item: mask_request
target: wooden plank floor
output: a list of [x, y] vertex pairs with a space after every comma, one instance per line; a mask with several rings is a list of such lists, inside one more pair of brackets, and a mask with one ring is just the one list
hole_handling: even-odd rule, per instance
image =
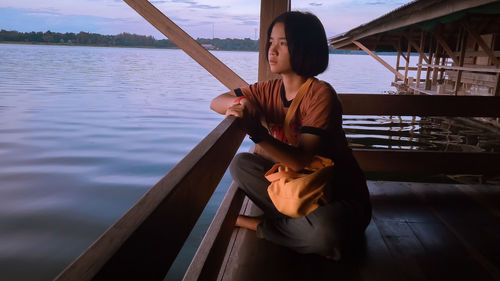
[[[218, 280], [347, 280], [500, 280], [500, 186], [482, 186], [391, 182], [373, 182], [369, 182], [374, 214], [373, 219], [366, 231], [365, 237], [356, 248], [350, 249], [340, 262], [333, 262], [314, 255], [300, 255], [284, 248], [256, 238], [254, 232], [242, 229], [235, 230]], [[245, 214], [258, 214], [259, 210], [249, 203]]]

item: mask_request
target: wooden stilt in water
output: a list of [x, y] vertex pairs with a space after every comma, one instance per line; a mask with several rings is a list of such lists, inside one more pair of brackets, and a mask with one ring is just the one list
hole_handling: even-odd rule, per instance
[[[401, 40], [401, 36], [398, 41], [398, 45], [396, 49], [397, 49], [398, 52], [396, 64], [396, 70], [398, 71], [400, 66], [401, 50], [400, 46]], [[394, 82], [398, 82], [398, 78], [399, 79], [397, 75], [395, 73], [395, 78]]]
[[[411, 44], [409, 39], [408, 38], [407, 50], [407, 54], [405, 68], [404, 81], [409, 87], [410, 85], [408, 84], [410, 84], [408, 80], [408, 70], [410, 61], [411, 49]], [[411, 38], [411, 32], [409, 37], [408, 35], [409, 38]]]
[[[427, 66], [426, 73], [425, 86], [425, 90], [431, 90], [431, 79], [430, 81], [431, 75], [430, 77], [432, 69], [430, 66]], [[429, 61], [432, 61], [434, 54], [433, 44], [435, 40], [434, 41], [432, 35], [429, 40]], [[437, 41], [435, 44], [436, 44], [437, 47]]]
[[418, 88], [420, 85], [421, 74], [422, 66], [421, 66], [423, 58], [427, 59], [425, 56], [425, 55], [422, 50], [423, 50], [424, 44], [424, 37], [425, 39], [424, 33], [422, 30], [420, 33], [420, 40], [419, 53], [419, 57], [417, 69], [416, 87]]
[[[465, 52], [466, 46], [467, 33], [462, 31], [461, 33], [461, 37], [458, 39], [462, 42], [460, 42], [460, 55], [458, 65], [459, 67], [463, 67], [464, 63]], [[461, 86], [461, 81], [463, 70], [459, 69], [457, 74], [457, 78], [455, 83], [454, 92], [455, 95], [458, 95], [458, 92]]]
[[[437, 78], [439, 70], [439, 68], [435, 67], [433, 68], [432, 79], [432, 83], [431, 90], [433, 86], [436, 86], [437, 82]], [[436, 47], [436, 50], [434, 58], [434, 63], [435, 65], [439, 65], [440, 59], [440, 49], [438, 44]]]

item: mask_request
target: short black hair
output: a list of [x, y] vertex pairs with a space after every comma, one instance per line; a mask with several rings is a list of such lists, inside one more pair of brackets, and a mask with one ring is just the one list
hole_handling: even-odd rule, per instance
[[328, 66], [329, 56], [328, 44], [325, 31], [323, 26], [319, 19], [314, 15], [310, 13], [294, 11], [290, 11], [282, 14], [275, 18], [269, 27], [266, 46], [266, 57], [268, 60], [268, 53], [270, 46], [269, 40], [271, 35], [272, 29], [276, 23], [284, 23], [285, 34], [290, 55], [290, 63], [293, 71], [299, 75], [306, 77], [313, 77], [325, 71]]

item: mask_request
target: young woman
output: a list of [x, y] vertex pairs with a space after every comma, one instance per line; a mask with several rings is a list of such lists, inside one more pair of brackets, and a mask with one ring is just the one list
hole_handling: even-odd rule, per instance
[[[301, 253], [316, 253], [335, 260], [339, 260], [341, 251], [352, 239], [362, 235], [371, 218], [371, 207], [365, 178], [348, 146], [342, 126], [342, 112], [341, 105], [333, 88], [327, 83], [314, 78], [303, 98], [291, 124], [292, 131], [299, 142], [294, 147], [288, 143], [283, 130], [283, 124], [287, 110], [301, 86], [307, 79], [315, 76], [326, 70], [329, 56], [327, 40], [323, 26], [317, 17], [309, 13], [295, 12], [288, 12], [278, 16], [268, 28], [267, 59], [272, 72], [280, 75], [281, 79], [261, 82], [220, 95], [212, 101], [211, 108], [219, 113], [238, 117], [241, 126], [256, 144], [255, 153], [243, 153], [236, 155], [230, 166], [232, 177], [246, 194], [265, 213], [262, 218], [239, 216], [235, 225], [257, 231], [257, 236], [287, 247]], [[264, 175], [276, 162], [282, 163], [296, 171], [301, 171], [311, 160], [314, 155], [320, 155], [333, 159], [335, 171], [332, 182], [327, 185], [328, 203], [324, 204], [306, 216], [299, 218], [292, 218], [282, 214], [275, 208], [267, 192], [269, 184]]]

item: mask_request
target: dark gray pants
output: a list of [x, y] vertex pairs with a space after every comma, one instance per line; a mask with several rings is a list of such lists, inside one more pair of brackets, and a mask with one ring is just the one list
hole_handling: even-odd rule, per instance
[[306, 216], [299, 218], [292, 218], [282, 214], [276, 209], [267, 192], [267, 188], [270, 183], [263, 175], [273, 166], [272, 162], [258, 155], [250, 153], [242, 153], [235, 156], [230, 166], [230, 171], [233, 179], [246, 194], [264, 213], [264, 217], [257, 229], [257, 236], [278, 244], [292, 249], [300, 253], [313, 253], [328, 256], [332, 255], [336, 249], [340, 250], [354, 237], [359, 237], [364, 231], [370, 219], [366, 214], [365, 210], [360, 210], [360, 204], [346, 200], [333, 201], [320, 207]]

